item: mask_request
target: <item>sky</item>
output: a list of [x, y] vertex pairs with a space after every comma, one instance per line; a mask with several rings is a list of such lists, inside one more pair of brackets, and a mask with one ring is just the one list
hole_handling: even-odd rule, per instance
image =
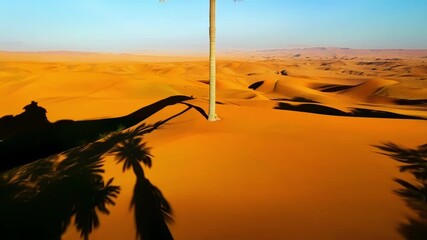
[[[209, 0], [166, 0], [163, 4], [156, 0], [0, 0], [0, 50], [19, 51], [82, 51], [105, 52], [202, 51], [208, 49], [209, 9]], [[378, 49], [392, 48], [427, 49], [427, 0], [243, 0], [239, 1], [227, 0], [217, 0], [217, 50], [252, 50], [309, 47], [341, 47]]]

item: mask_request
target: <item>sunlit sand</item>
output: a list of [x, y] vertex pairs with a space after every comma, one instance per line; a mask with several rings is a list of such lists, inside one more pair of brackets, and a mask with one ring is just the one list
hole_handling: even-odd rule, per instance
[[[396, 227], [414, 214], [393, 191], [399, 186], [392, 179], [399, 176], [398, 163], [379, 153], [373, 145], [391, 142], [414, 148], [427, 142], [427, 50], [366, 50], [313, 48], [286, 50], [223, 53], [219, 57], [217, 67], [217, 111], [220, 121], [211, 124], [200, 112], [193, 108], [175, 117], [157, 129], [145, 135], [143, 140], [151, 150], [153, 167], [143, 169], [148, 179], [159, 188], [172, 206], [174, 222], [168, 226], [176, 239], [402, 239]], [[21, 114], [23, 107], [33, 100], [46, 109], [48, 119], [53, 122], [63, 119], [88, 120], [123, 116], [162, 99], [176, 95], [190, 96], [195, 98], [186, 102], [208, 111], [208, 64], [205, 56], [157, 56], [61, 52], [29, 53], [0, 52], [0, 116]], [[114, 184], [122, 187], [115, 206], [109, 206], [110, 215], [100, 214], [100, 226], [91, 232], [90, 239], [134, 239], [136, 235], [135, 220], [130, 206], [136, 177], [131, 171], [124, 172], [111, 155], [105, 158], [105, 179], [114, 178]], [[167, 106], [143, 121], [151, 125], [186, 110], [185, 104]], [[80, 239], [80, 232], [71, 223], [62, 239]]]

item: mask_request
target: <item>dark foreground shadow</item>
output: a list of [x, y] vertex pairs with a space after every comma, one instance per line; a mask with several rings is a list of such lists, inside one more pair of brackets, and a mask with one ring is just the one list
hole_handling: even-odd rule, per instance
[[181, 103], [193, 108], [199, 112], [207, 119], [207, 115], [203, 109], [184, 102], [193, 98], [186, 96], [172, 96], [142, 108], [126, 116], [106, 119], [81, 121], [61, 120], [54, 123], [49, 122], [46, 116], [46, 110], [38, 105], [34, 102], [24, 108], [25, 111], [21, 114], [16, 116], [7, 116], [0, 118], [0, 171], [2, 171], [31, 162], [35, 160], [59, 153], [78, 146], [84, 143], [89, 143], [97, 140], [104, 135], [117, 130], [128, 128], [137, 124], [164, 108], [172, 105]]
[[405, 148], [392, 143], [386, 143], [375, 147], [381, 151], [380, 153], [385, 155], [402, 164], [400, 167], [400, 172], [406, 172], [411, 174], [414, 178], [413, 183], [407, 181], [399, 178], [394, 179], [401, 187], [394, 192], [405, 201], [409, 208], [413, 210], [417, 217], [407, 217], [406, 222], [400, 224], [398, 228], [399, 233], [406, 239], [411, 240], [423, 240], [427, 239], [427, 144], [422, 145], [415, 149]]
[[167, 222], [172, 222], [172, 208], [160, 190], [147, 179], [141, 164], [143, 164], [148, 167], [151, 167], [152, 161], [150, 151], [142, 141], [142, 137], [139, 135], [132, 132], [128, 132], [128, 138], [124, 141], [122, 141], [113, 148], [111, 152], [115, 155], [117, 162], [123, 165], [123, 171], [130, 169], [132, 169], [136, 177], [136, 183], [135, 183], [131, 206], [134, 210], [135, 223], [137, 231], [136, 236], [137, 239], [151, 239], [166, 240], [173, 239], [172, 235], [167, 225]]
[[403, 119], [415, 119], [426, 120], [425, 118], [414, 116], [404, 115], [391, 112], [375, 110], [360, 108], [353, 108], [350, 112], [346, 112], [330, 107], [318, 104], [306, 104], [294, 105], [280, 101], [274, 109], [295, 111], [311, 113], [319, 114], [336, 116], [355, 117], [380, 118]]
[[172, 222], [172, 208], [160, 190], [146, 178], [141, 163], [148, 167], [152, 167], [152, 156], [143, 141], [143, 136], [159, 128], [172, 119], [190, 110], [193, 107], [189, 106], [185, 110], [167, 119], [152, 125], [147, 126], [143, 124], [132, 130], [111, 133], [101, 140], [74, 148], [64, 153], [40, 160], [5, 172], [0, 174], [0, 239], [16, 240], [21, 239], [30, 239], [41, 240], [60, 239], [74, 219], [74, 225], [84, 239], [88, 239], [92, 231], [100, 225], [99, 214], [109, 214], [109, 207], [113, 205], [120, 192], [120, 187], [113, 184], [113, 179], [104, 180], [102, 174], [104, 170], [104, 158], [108, 155], [114, 155], [118, 164], [122, 164], [123, 171], [133, 168], [136, 179], [131, 205], [134, 211], [137, 239], [173, 239], [167, 224]]
[[109, 214], [108, 205], [114, 205], [114, 200], [120, 192], [120, 187], [113, 185], [113, 179], [105, 181], [101, 175], [104, 171], [102, 158], [99, 154], [108, 148], [99, 143], [89, 145], [77, 148], [68, 152], [63, 156], [57, 156], [41, 160], [6, 172], [1, 175], [0, 186], [0, 239], [61, 239], [61, 235], [65, 232], [74, 216], [74, 226], [80, 231], [82, 238], [87, 239], [93, 228], [99, 227], [98, 213]]

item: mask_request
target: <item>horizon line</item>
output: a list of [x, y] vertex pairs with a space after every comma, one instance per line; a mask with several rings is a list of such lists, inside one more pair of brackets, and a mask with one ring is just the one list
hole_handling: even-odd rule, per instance
[[[168, 54], [179, 54], [188, 53], [195, 54], [193, 53], [203, 54], [208, 53], [208, 51], [202, 50], [146, 50], [124, 51], [109, 51], [73, 50], [60, 50], [62, 49], [54, 50], [12, 50], [0, 49], [0, 52], [5, 53], [70, 53], [93, 54], [114, 54], [121, 55], [119, 54], [128, 55], [145, 55], [145, 52], [147, 55]], [[298, 47], [276, 48], [249, 49], [229, 49], [217, 50], [217, 53], [244, 52], [260, 52], [294, 50], [318, 50], [322, 51], [333, 50], [352, 50], [385, 51], [427, 51], [427, 48], [362, 48], [340, 47], [330, 47], [315, 46], [311, 47]]]

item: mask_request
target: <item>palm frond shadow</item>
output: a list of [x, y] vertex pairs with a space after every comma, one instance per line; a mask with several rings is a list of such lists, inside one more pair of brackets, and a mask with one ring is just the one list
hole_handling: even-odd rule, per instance
[[100, 155], [94, 155], [97, 144], [94, 144], [71, 150], [60, 160], [61, 156], [40, 160], [31, 164], [4, 173], [0, 181], [0, 231], [3, 239], [61, 239], [61, 235], [65, 232], [74, 216], [74, 225], [80, 233], [82, 238], [87, 239], [94, 228], [99, 227], [99, 218], [98, 213], [109, 214], [108, 205], [115, 205], [114, 200], [120, 192], [120, 187], [113, 185], [113, 178], [105, 181], [101, 174], [103, 173], [103, 161]]
[[410, 240], [427, 239], [427, 144], [422, 145], [414, 149], [402, 147], [393, 143], [384, 143], [381, 145], [376, 145], [375, 147], [380, 150], [380, 154], [388, 156], [394, 160], [403, 164], [399, 168], [401, 172], [407, 172], [413, 175], [415, 183], [411, 183], [405, 180], [398, 178], [394, 179], [395, 182], [399, 184], [401, 188], [394, 190], [395, 194], [402, 198], [406, 203], [408, 207], [416, 213], [417, 217], [407, 217], [407, 221], [399, 225], [398, 230], [404, 238]]
[[186, 112], [193, 107], [190, 106], [183, 111], [164, 120], [151, 125], [142, 124], [135, 128], [113, 133], [101, 140], [74, 148], [63, 153], [39, 160], [23, 166], [9, 170], [0, 174], [0, 233], [2, 239], [33, 239], [38, 240], [61, 239], [74, 217], [74, 225], [84, 239], [88, 239], [92, 231], [100, 225], [99, 214], [109, 214], [109, 206], [115, 205], [115, 200], [120, 192], [120, 187], [113, 184], [113, 179], [103, 180], [104, 157], [110, 154], [115, 156], [118, 164], [123, 164], [123, 172], [132, 168], [137, 178], [132, 199], [131, 206], [134, 210], [137, 238], [144, 239], [173, 239], [167, 224], [172, 222], [172, 208], [160, 190], [146, 178], [141, 163], [149, 167], [152, 167], [152, 156], [150, 150], [142, 140], [144, 135], [162, 127], [172, 119]]
[[145, 175], [144, 170], [141, 163], [149, 168], [152, 166], [152, 157], [150, 150], [142, 140], [142, 135], [136, 135], [134, 130], [126, 133], [129, 136], [111, 149], [110, 153], [114, 155], [118, 164], [122, 164], [123, 173], [132, 168], [136, 178], [131, 204], [131, 210], [133, 207], [134, 213], [137, 239], [158, 239], [160, 240], [173, 239], [172, 235], [167, 225], [173, 221], [172, 214], [172, 209], [169, 203], [160, 190], [147, 179]]

